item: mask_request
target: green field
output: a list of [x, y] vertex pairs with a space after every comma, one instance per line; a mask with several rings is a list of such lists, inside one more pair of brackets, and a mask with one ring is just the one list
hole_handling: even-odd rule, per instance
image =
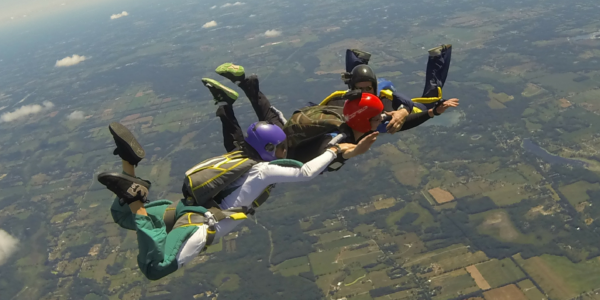
[[303, 231], [307, 229], [313, 224], [313, 220], [312, 219], [308, 219], [308, 220], [298, 222], [300, 223], [300, 227]]
[[543, 126], [537, 123], [531, 122], [530, 120], [526, 119], [524, 119], [526, 127], [529, 131], [534, 131], [539, 130], [543, 128]]
[[514, 96], [509, 95], [505, 93], [495, 93], [491, 91], [488, 91], [489, 98], [497, 101], [501, 103], [509, 102], [510, 101], [514, 99]]
[[458, 295], [463, 294], [468, 294], [479, 290], [475, 282], [469, 274], [463, 269], [443, 274], [435, 278], [431, 279], [430, 287], [441, 287], [441, 293], [431, 298], [434, 300], [439, 300], [454, 299]]
[[470, 252], [467, 252], [463, 254], [458, 254], [454, 252], [447, 257], [443, 258], [436, 257], [436, 263], [440, 265], [445, 271], [450, 271], [465, 267], [482, 262], [488, 259], [488, 258], [483, 251], [478, 251], [474, 253]]
[[544, 299], [545, 295], [536, 287], [535, 286], [531, 280], [527, 279], [517, 283], [517, 285], [523, 292], [529, 300], [537, 300]]
[[344, 266], [340, 263], [334, 263], [339, 253], [339, 250], [331, 250], [320, 252], [313, 252], [308, 255], [312, 270], [315, 276], [319, 276], [330, 273], [340, 270]]
[[[522, 187], [515, 185], [511, 185], [507, 184], [503, 187], [501, 187], [491, 191], [481, 194], [490, 198], [496, 205], [500, 206], [505, 206], [510, 205], [521, 202], [521, 201], [529, 198], [533, 194], [524, 191]], [[515, 173], [519, 178], [523, 178], [516, 173]]]
[[475, 265], [485, 279], [490, 285], [493, 289], [507, 284], [516, 282], [526, 276], [510, 258], [506, 258], [502, 260], [491, 259], [493, 260]]
[[583, 262], [575, 264], [573, 263], [565, 257], [546, 255], [542, 255], [541, 258], [549, 265], [551, 269], [564, 278], [569, 287], [573, 289], [577, 293], [581, 293], [593, 290], [597, 288], [600, 281], [600, 261], [597, 259], [593, 259]]
[[477, 175], [480, 176], [484, 176], [490, 174], [494, 174], [498, 173], [494, 171], [498, 170], [499, 165], [500, 166], [500, 162], [488, 162], [484, 163], [471, 163], [466, 166]]
[[335, 221], [331, 220], [327, 220], [323, 222], [324, 228], [321, 228], [305, 232], [305, 234], [310, 235], [321, 235], [332, 232], [336, 232], [340, 230], [346, 230], [346, 229], [343, 225], [343, 224], [336, 220]]
[[577, 206], [579, 203], [590, 200], [587, 191], [590, 190], [595, 190], [600, 189], [600, 184], [596, 183], [592, 184], [585, 181], [579, 181], [572, 184], [559, 187], [560, 192], [562, 193], [573, 206]]
[[409, 267], [415, 265], [419, 265], [423, 267], [427, 267], [436, 262], [446, 259], [452, 259], [456, 257], [464, 255], [470, 252], [468, 247], [462, 244], [456, 244], [445, 248], [443, 248], [433, 251], [415, 256], [405, 263], [403, 267]]
[[54, 215], [50, 221], [52, 223], [60, 223], [62, 222], [71, 215], [74, 213], [72, 212], [66, 212], [61, 214], [55, 215]]
[[96, 204], [105, 206], [109, 206], [114, 200], [115, 196], [109, 190], [103, 189], [92, 191], [86, 193], [84, 198], [81, 203], [78, 203], [79, 207], [88, 207], [89, 205]]
[[[398, 292], [391, 294], [375, 298], [374, 300], [387, 300], [391, 299], [398, 300], [409, 300], [414, 299], [414, 295], [418, 293], [417, 289], [410, 289], [412, 290], [407, 290]], [[354, 297], [350, 299], [354, 300]]]
[[339, 248], [346, 246], [363, 243], [363, 242], [367, 241], [364, 237], [358, 236], [351, 236], [353, 237], [344, 238], [322, 244], [322, 247], [327, 250], [329, 250]]
[[66, 168], [73, 168], [79, 166], [83, 157], [84, 156], [80, 153], [63, 158], [66, 160]]
[[216, 276], [213, 280], [213, 284], [219, 288], [219, 290], [230, 291], [231, 291], [235, 290], [239, 288], [239, 284], [240, 278], [238, 275], [234, 274], [227, 274], [221, 273]]
[[326, 243], [341, 239], [345, 236], [350, 235], [355, 235], [351, 232], [346, 230], [342, 230], [338, 231], [335, 231], [329, 232], [319, 235], [319, 243]]
[[572, 80], [580, 75], [574, 73], [568, 72], [570, 73], [547, 73], [545, 76], [535, 79], [540, 82], [543, 87], [560, 93], [561, 94], [565, 94], [571, 91], [579, 91], [588, 89], [589, 86], [586, 81], [578, 82]]
[[377, 260], [380, 255], [381, 257], [381, 252], [377, 251], [378, 252], [373, 252], [359, 256], [355, 256], [348, 258], [343, 259], [344, 264], [350, 264], [357, 263], [362, 266], [368, 265], [370, 264], [377, 263]]
[[402, 217], [408, 213], [415, 213], [419, 215], [418, 219], [411, 224], [416, 225], [420, 225], [424, 227], [431, 227], [435, 222], [434, 218], [427, 210], [422, 207], [417, 203], [411, 202], [401, 209], [397, 211], [390, 213], [386, 219], [386, 223], [390, 228], [399, 229], [395, 223], [395, 222], [399, 221]]
[[373, 300], [373, 298], [368, 294], [370, 293], [364, 293], [352, 297], [351, 299], [354, 300]]
[[477, 227], [477, 231], [481, 234], [489, 235], [501, 241], [528, 244], [544, 244], [552, 240], [553, 236], [549, 231], [537, 231], [533, 233], [523, 234], [515, 227], [509, 215], [502, 209], [496, 209], [477, 214], [474, 214], [469, 216], [470, 221], [474, 224], [479, 224]]
[[190, 110], [186, 108], [186, 109], [171, 111], [157, 115], [153, 120], [153, 125], [163, 125], [167, 124], [178, 123], [185, 119], [189, 118], [194, 114]]
[[303, 265], [307, 265], [309, 262], [307, 257], [305, 256], [287, 260], [275, 266], [276, 269], [279, 270], [295, 267]]
[[508, 169], [501, 169], [488, 175], [486, 177], [492, 180], [494, 180], [506, 182], [516, 184], [520, 184], [527, 183], [527, 180], [522, 176], [518, 173], [512, 170]]
[[521, 94], [522, 95], [526, 97], [531, 97], [539, 94], [543, 92], [545, 90], [540, 87], [536, 85], [530, 84], [529, 83]]
[[576, 264], [571, 262], [568, 258], [564, 257], [544, 254], [545, 255], [524, 260], [519, 255], [515, 255], [515, 259], [537, 283], [541, 288], [553, 298], [560, 299], [570, 299], [582, 293], [594, 290], [598, 288], [598, 282], [600, 282], [600, 261], [597, 259], [593, 259]]
[[366, 277], [367, 273], [363, 268], [359, 267], [354, 267], [350, 268], [350, 274], [346, 276], [346, 277], [342, 283], [346, 286], [350, 286], [356, 283], [361, 279]]
[[292, 276], [297, 275], [304, 272], [310, 272], [310, 266], [308, 258], [305, 256], [300, 257], [284, 261], [275, 267], [276, 272], [278, 272], [284, 276]]
[[478, 181], [473, 180], [473, 181], [466, 183], [467, 184], [458, 183], [454, 186], [447, 189], [456, 198], [468, 197], [469, 196], [478, 195], [490, 190], [490, 185], [488, 182]]
[[220, 238], [217, 244], [212, 244], [207, 248], [206, 252], [207, 254], [214, 253], [222, 251], [223, 247], [223, 240], [224, 239]]
[[310, 272], [311, 270], [310, 265], [306, 264], [307, 265], [298, 266], [285, 269], [282, 269], [280, 272], [281, 275], [287, 277], [292, 276], [296, 276], [301, 273]]
[[143, 107], [146, 107], [153, 103], [152, 99], [155, 99], [153, 94], [146, 94], [139, 97], [134, 97], [129, 103], [129, 105], [127, 109], [131, 111], [134, 111]]

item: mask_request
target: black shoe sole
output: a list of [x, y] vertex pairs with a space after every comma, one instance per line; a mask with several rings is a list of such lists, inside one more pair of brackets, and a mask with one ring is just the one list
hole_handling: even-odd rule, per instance
[[100, 183], [104, 185], [112, 191], [114, 191], [110, 187], [114, 186], [115, 183], [119, 181], [125, 181], [129, 183], [135, 183], [145, 187], [146, 189], [150, 189], [151, 185], [149, 182], [130, 176], [125, 174], [113, 172], [104, 172], [99, 174], [97, 179]]
[[120, 141], [122, 145], [126, 145], [125, 150], [138, 161], [141, 161], [145, 156], [145, 151], [136, 139], [134, 135], [123, 125], [117, 122], [114, 122], [109, 125], [109, 129], [114, 139]]
[[[129, 189], [132, 185], [134, 183], [145, 187], [148, 192], [150, 188], [150, 182], [139, 179], [125, 174], [110, 172], [104, 172], [98, 175], [98, 181], [105, 186], [109, 190], [115, 194], [119, 199], [119, 203], [121, 206], [132, 203], [137, 200], [133, 200], [130, 195], [127, 194]], [[147, 203], [147, 198], [144, 197], [141, 201]]]

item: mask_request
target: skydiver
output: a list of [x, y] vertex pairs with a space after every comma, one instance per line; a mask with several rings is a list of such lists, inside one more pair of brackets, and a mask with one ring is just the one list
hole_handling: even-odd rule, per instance
[[[441, 91], [446, 81], [451, 59], [451, 45], [446, 44], [428, 50], [429, 56], [427, 65], [424, 91], [421, 97], [412, 99], [396, 91], [391, 82], [383, 79], [378, 80], [373, 71], [368, 65], [371, 54], [357, 49], [347, 49], [346, 54], [346, 72], [343, 76], [350, 89], [360, 89], [365, 92], [376, 92], [382, 99], [387, 111], [402, 111], [409, 114], [404, 125], [394, 119], [387, 125], [387, 132], [391, 133], [411, 129], [444, 112], [449, 108], [458, 106], [459, 99], [455, 98], [444, 100], [441, 96]], [[340, 105], [344, 103], [332, 96], [341, 95], [341, 91], [331, 95], [327, 105]], [[387, 101], [380, 95], [383, 90], [391, 90], [392, 101]], [[381, 132], [386, 128], [380, 127]]]
[[[140, 270], [149, 280], [157, 280], [174, 272], [190, 261], [206, 248], [207, 240], [217, 239], [231, 232], [241, 221], [226, 218], [215, 224], [210, 224], [211, 215], [206, 214], [207, 210], [201, 206], [186, 205], [181, 200], [175, 208], [176, 225], [169, 233], [163, 219], [173, 202], [165, 200], [148, 201], [147, 195], [152, 183], [136, 176], [134, 169], [145, 156], [145, 151], [130, 131], [121, 124], [115, 122], [110, 124], [109, 129], [117, 146], [113, 153], [122, 159], [122, 173], [105, 172], [98, 175], [98, 180], [117, 196], [111, 207], [111, 214], [115, 223], [123, 228], [136, 231], [139, 250], [137, 259]], [[276, 183], [308, 181], [319, 174], [339, 155], [349, 158], [366, 152], [376, 139], [376, 135], [368, 136], [356, 145], [344, 143], [330, 146], [319, 156], [304, 164], [297, 163], [295, 167], [274, 164], [274, 160], [287, 157], [285, 134], [278, 126], [261, 121], [252, 124], [247, 131], [248, 136], [235, 146], [257, 162], [249, 171], [233, 182], [219, 204], [220, 210], [227, 210], [231, 208], [250, 207], [255, 199], [271, 189]], [[192, 221], [199, 216], [208, 221], [202, 222]], [[224, 140], [225, 148], [231, 147], [230, 140]], [[236, 131], [228, 134], [241, 134], [238, 124]], [[234, 122], [222, 126], [236, 125], [238, 121], [227, 119]], [[230, 106], [232, 102], [221, 106]]]
[[[344, 133], [345, 138], [340, 142], [354, 144], [360, 143], [362, 139], [372, 136], [376, 137], [379, 133], [374, 130], [381, 124], [382, 119], [381, 115], [383, 108], [381, 100], [374, 95], [358, 93], [354, 102], [349, 100], [349, 105], [344, 106], [344, 115], [353, 117], [340, 127], [342, 132], [334, 132], [319, 137], [312, 142], [296, 148], [290, 148], [288, 157], [301, 162], [307, 162], [320, 154], [335, 137], [339, 133]], [[260, 91], [258, 77], [254, 75], [246, 77], [244, 67], [229, 63], [225, 63], [216, 68], [216, 73], [230, 80], [241, 88], [250, 101], [260, 121], [265, 120], [277, 125], [282, 128], [286, 121], [282, 113], [273, 107], [265, 95]], [[203, 78], [202, 82], [212, 93], [216, 103], [231, 103], [237, 99], [238, 94], [213, 79]], [[329, 167], [328, 171], [337, 170], [349, 158], [339, 155]], [[228, 105], [226, 111], [233, 117], [233, 110]], [[220, 113], [221, 107], [216, 114], [223, 120], [223, 113]], [[234, 138], [228, 140], [239, 140], [239, 135], [233, 134]], [[223, 127], [224, 133], [227, 128]]]

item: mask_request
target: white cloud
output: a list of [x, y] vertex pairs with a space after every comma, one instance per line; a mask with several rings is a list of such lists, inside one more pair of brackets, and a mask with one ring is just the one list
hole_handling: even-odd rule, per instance
[[226, 3], [220, 7], [223, 8], [234, 6], [238, 6], [245, 5], [245, 3], [243, 2], [236, 2], [234, 3]]
[[213, 21], [208, 22], [203, 25], [202, 28], [209, 28], [217, 26], [217, 22], [213, 20]]
[[82, 120], [86, 117], [85, 116], [83, 111], [74, 111], [66, 117], [68, 118], [66, 119], [71, 120]]
[[48, 101], [44, 101], [43, 106], [38, 104], [30, 105], [24, 105], [17, 109], [12, 112], [8, 112], [1, 115], [0, 119], [3, 122], [11, 122], [22, 118], [27, 116], [36, 114], [44, 112], [53, 108], [54, 104]]
[[19, 241], [15, 238], [13, 237], [5, 231], [0, 229], [0, 265], [4, 264], [11, 255], [17, 250]]
[[111, 15], [110, 19], [112, 20], [113, 19], [117, 19], [122, 17], [130, 15], [125, 11], [121, 12], [123, 13], [115, 14]]
[[267, 30], [264, 34], [264, 36], [269, 37], [277, 37], [281, 35], [282, 33], [281, 31], [275, 30]]
[[75, 65], [86, 60], [86, 57], [84, 56], [80, 56], [75, 54], [71, 57], [66, 57], [60, 60], [57, 60], [56, 62], [55, 67], [66, 67]]
[[252, 18], [256, 16], [257, 15], [252, 14], [248, 17]]
[[210, 7], [211, 10], [217, 8], [217, 5], [213, 5], [215, 6]]

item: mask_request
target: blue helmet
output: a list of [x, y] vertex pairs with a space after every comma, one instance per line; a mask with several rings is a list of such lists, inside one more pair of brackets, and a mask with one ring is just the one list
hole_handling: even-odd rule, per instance
[[271, 161], [277, 159], [275, 155], [276, 148], [279, 146], [286, 146], [286, 135], [281, 128], [268, 122], [260, 121], [261, 122], [256, 122], [249, 126], [245, 140], [247, 144], [257, 151], [257, 152], [264, 161]]

